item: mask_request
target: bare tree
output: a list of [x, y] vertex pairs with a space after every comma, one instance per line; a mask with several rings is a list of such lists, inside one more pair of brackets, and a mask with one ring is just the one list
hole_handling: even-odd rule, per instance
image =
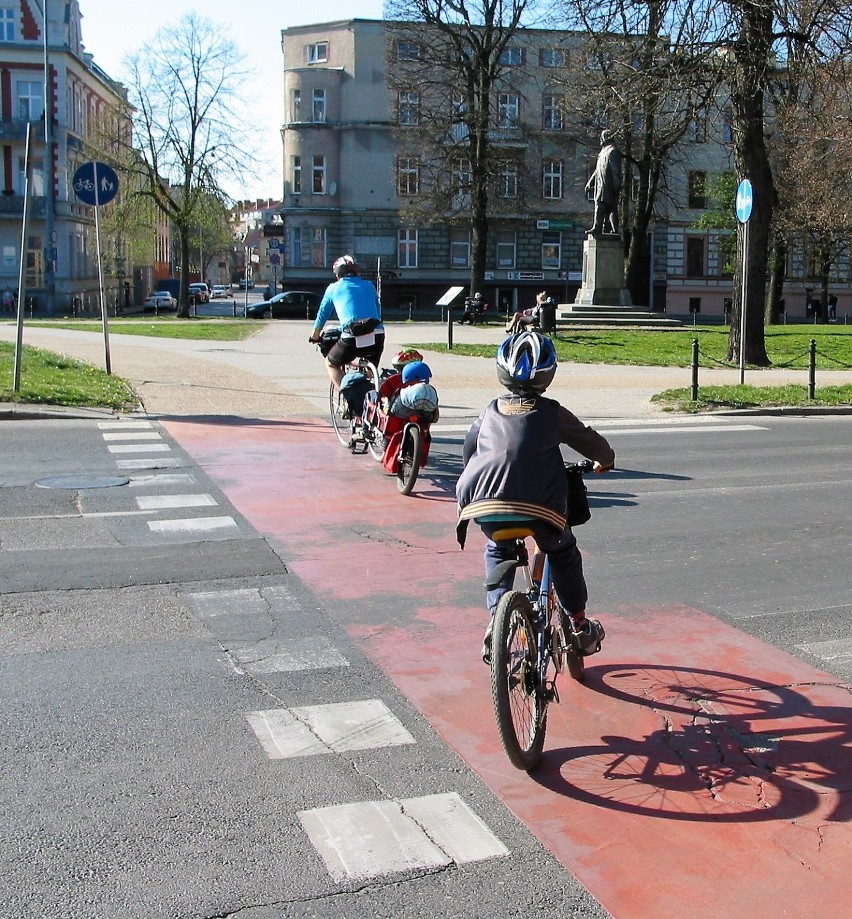
[[[470, 291], [481, 289], [484, 281], [493, 181], [507, 155], [498, 145], [500, 130], [517, 130], [507, 117], [501, 125], [495, 117], [495, 94], [511, 67], [510, 44], [531, 14], [536, 0], [387, 0], [384, 11], [389, 33], [389, 80], [393, 97], [398, 100], [403, 154], [410, 163], [412, 181], [420, 184], [403, 208], [403, 214], [444, 222], [469, 221], [471, 228]], [[416, 189], [401, 187], [403, 195]]]
[[130, 62], [129, 102], [132, 108], [134, 136], [126, 139], [120, 166], [126, 174], [138, 177], [136, 194], [150, 199], [169, 220], [179, 236], [181, 279], [178, 316], [189, 316], [190, 251], [193, 237], [209, 217], [212, 201], [226, 199], [220, 185], [225, 177], [244, 175], [244, 165], [255, 160], [234, 137], [234, 125], [241, 122], [234, 110], [241, 82], [246, 75], [238, 50], [215, 23], [188, 13], [177, 25], [164, 28]]
[[708, 32], [718, 31], [718, 15], [713, 4], [702, 6], [683, 0], [650, 0], [645, 4], [627, 0], [608, 0], [594, 5], [582, 0], [566, 0], [567, 22], [585, 35], [582, 54], [576, 55], [565, 77], [573, 91], [567, 96], [573, 103], [572, 120], [578, 143], [597, 147], [597, 136], [603, 127], [613, 130], [624, 155], [622, 187], [634, 193], [621, 195], [619, 222], [624, 229], [626, 256], [625, 283], [635, 304], [645, 302], [649, 288], [650, 256], [648, 233], [663, 186], [664, 168], [672, 163], [684, 138], [693, 133], [706, 132], [719, 84], [719, 69], [712, 46], [705, 41]]

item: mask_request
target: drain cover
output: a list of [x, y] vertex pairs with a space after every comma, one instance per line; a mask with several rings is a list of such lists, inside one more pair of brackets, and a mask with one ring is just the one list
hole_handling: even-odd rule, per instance
[[48, 477], [34, 482], [37, 487], [61, 489], [90, 489], [123, 486], [129, 484], [129, 478], [117, 476], [95, 475], [62, 475]]

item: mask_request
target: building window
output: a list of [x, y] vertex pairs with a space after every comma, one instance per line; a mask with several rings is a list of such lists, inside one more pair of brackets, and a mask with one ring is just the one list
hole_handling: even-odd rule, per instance
[[401, 91], [398, 95], [398, 124], [401, 126], [418, 126], [420, 119], [420, 94], [416, 91]]
[[454, 160], [452, 170], [452, 196], [453, 206], [457, 208], [463, 208], [470, 206], [470, 199], [472, 179], [471, 163], [469, 158], [461, 157]]
[[314, 227], [311, 232], [311, 267], [316, 268], [326, 268], [328, 263], [327, 256], [327, 240], [326, 229], [323, 227]]
[[504, 230], [496, 232], [496, 247], [497, 267], [501, 269], [514, 269], [516, 266], [516, 235], [514, 231], [508, 230]]
[[312, 177], [312, 192], [315, 194], [325, 194], [326, 180], [325, 156], [313, 156]]
[[563, 164], [561, 161], [547, 160], [543, 162], [542, 175], [543, 179], [542, 192], [542, 198], [552, 200], [561, 199], [563, 192]]
[[413, 228], [403, 228], [398, 231], [398, 268], [416, 268], [418, 264], [418, 230]]
[[518, 164], [504, 161], [499, 165], [497, 177], [498, 183], [498, 197], [505, 199], [513, 199], [517, 197], [518, 189]]
[[696, 143], [705, 143], [707, 139], [707, 113], [705, 108], [698, 108], [693, 114], [688, 127], [689, 135], [690, 139]]
[[36, 121], [42, 118], [44, 114], [43, 91], [43, 85], [41, 81], [33, 81], [19, 80], [16, 85], [18, 113], [18, 118], [24, 121]]
[[301, 121], [301, 89], [293, 89], [291, 92], [291, 121], [297, 123]]
[[302, 175], [301, 156], [292, 156], [292, 172], [291, 189], [293, 194], [300, 194], [302, 190]]
[[470, 229], [462, 227], [452, 227], [450, 231], [450, 262], [452, 268], [467, 268], [470, 264]]
[[499, 58], [499, 63], [504, 66], [522, 66], [524, 61], [524, 48], [517, 47], [508, 47], [504, 49]]
[[397, 161], [397, 194], [401, 197], [410, 197], [419, 194], [419, 165], [416, 159], [412, 157], [399, 157]]
[[565, 50], [553, 48], [544, 48], [539, 50], [539, 63], [541, 67], [551, 68], [564, 67], [567, 63], [567, 56]]
[[704, 237], [688, 237], [686, 241], [686, 275], [689, 277], [703, 277], [705, 273], [705, 241]]
[[15, 25], [17, 12], [17, 8], [4, 7], [0, 9], [0, 41], [10, 42], [15, 40]]
[[397, 59], [400, 61], [416, 61], [420, 60], [421, 52], [421, 48], [419, 44], [413, 42], [403, 41], [399, 41], [397, 45]]
[[722, 127], [722, 143], [729, 144], [733, 143], [733, 121], [731, 108], [724, 108], [722, 115], [723, 120]]
[[559, 269], [561, 266], [561, 233], [552, 231], [546, 231], [542, 233], [541, 262], [542, 269]]
[[317, 42], [305, 46], [305, 57], [307, 64], [316, 63], [327, 62], [328, 58], [328, 42]]
[[557, 131], [562, 131], [564, 126], [563, 119], [563, 99], [561, 95], [544, 94], [543, 99], [543, 113], [542, 126], [544, 130]]
[[303, 241], [303, 228], [295, 227], [291, 231], [291, 242], [288, 263], [291, 267], [299, 267], [303, 265], [304, 250]]
[[514, 127], [518, 124], [519, 120], [520, 97], [516, 94], [500, 93], [498, 96], [498, 126], [502, 128], [510, 127]]
[[688, 175], [688, 207], [696, 209], [706, 209], [706, 191], [707, 179], [706, 172], [702, 171], [690, 171]]
[[[32, 160], [32, 182], [30, 188], [30, 194], [34, 196], [42, 196], [45, 194], [44, 175], [44, 164], [43, 159]], [[18, 161], [19, 173], [19, 183], [18, 194], [23, 195], [25, 190], [26, 172], [25, 161], [25, 157], [20, 157]]]
[[326, 112], [326, 91], [322, 89], [314, 89], [312, 96], [312, 121], [315, 123], [325, 123], [327, 119]]

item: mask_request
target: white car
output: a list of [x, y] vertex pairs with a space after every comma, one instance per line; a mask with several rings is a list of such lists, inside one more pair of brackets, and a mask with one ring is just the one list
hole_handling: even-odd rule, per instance
[[167, 291], [154, 291], [148, 295], [143, 304], [143, 308], [145, 312], [150, 312], [160, 310], [177, 310], [177, 300]]
[[231, 289], [229, 285], [214, 285], [212, 291], [212, 298], [219, 298], [227, 296], [231, 293]]

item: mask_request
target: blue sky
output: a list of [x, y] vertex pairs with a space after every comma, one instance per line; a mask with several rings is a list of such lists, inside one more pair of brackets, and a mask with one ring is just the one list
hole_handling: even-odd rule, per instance
[[255, 177], [244, 188], [230, 187], [226, 189], [233, 197], [279, 197], [282, 189], [280, 126], [283, 120], [282, 69], [280, 30], [288, 27], [348, 18], [381, 19], [382, 0], [356, 0], [348, 3], [341, 0], [312, 0], [308, 4], [293, 0], [254, 0], [242, 4], [233, 0], [205, 0], [201, 3], [190, 0], [140, 0], [121, 4], [113, 0], [78, 0], [83, 19], [82, 32], [84, 44], [99, 66], [116, 79], [123, 79], [125, 58], [139, 50], [161, 28], [178, 21], [184, 14], [192, 11], [218, 24], [237, 45], [256, 74], [246, 88], [251, 93], [247, 105], [252, 123], [257, 127], [261, 145]]

